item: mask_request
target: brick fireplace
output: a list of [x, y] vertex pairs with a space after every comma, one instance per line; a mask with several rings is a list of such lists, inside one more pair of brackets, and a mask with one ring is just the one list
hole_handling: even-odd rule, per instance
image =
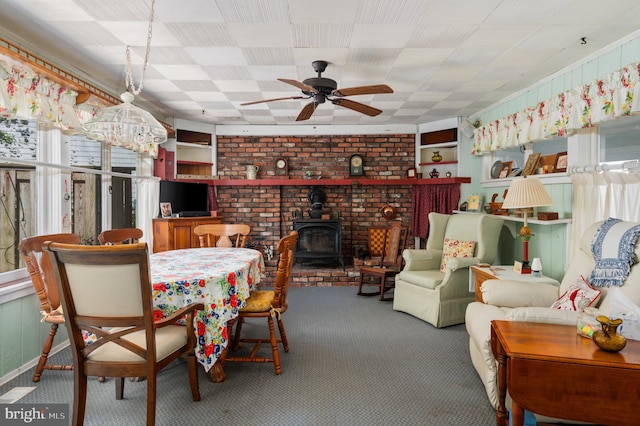
[[[389, 134], [385, 135], [306, 136], [217, 136], [218, 172], [220, 179], [246, 179], [246, 164], [260, 166], [257, 180], [265, 185], [255, 186], [216, 186], [219, 212], [225, 222], [243, 222], [252, 225], [251, 240], [259, 248], [268, 245], [276, 246], [279, 239], [292, 231], [296, 210], [302, 210], [305, 220], [310, 218], [307, 210], [309, 206], [308, 195], [313, 183], [335, 179], [350, 180], [346, 185], [322, 185], [327, 197], [324, 207], [325, 211], [342, 219], [341, 234], [341, 251], [347, 266], [346, 273], [337, 268], [327, 272], [306, 270], [293, 278], [292, 285], [302, 286], [331, 285], [354, 285], [358, 273], [349, 267], [355, 247], [367, 244], [367, 228], [386, 223], [379, 211], [384, 204], [393, 204], [398, 212], [396, 219], [409, 227], [411, 219], [411, 185], [386, 185], [390, 180], [405, 178], [408, 169], [414, 164], [416, 134]], [[277, 158], [286, 158], [288, 162], [288, 179], [304, 179], [308, 169], [313, 181], [308, 185], [270, 185], [268, 180], [277, 178], [274, 165]], [[381, 179], [381, 185], [357, 185], [358, 178], [349, 176], [349, 158], [356, 153], [363, 155], [365, 179]], [[275, 258], [267, 265], [268, 283], [274, 274]], [[413, 240], [409, 237], [409, 245], [413, 248]]]

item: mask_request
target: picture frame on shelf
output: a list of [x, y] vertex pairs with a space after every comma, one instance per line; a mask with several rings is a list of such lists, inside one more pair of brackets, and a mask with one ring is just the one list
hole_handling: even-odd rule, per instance
[[474, 194], [469, 197], [469, 199], [467, 207], [467, 211], [475, 212], [479, 212], [480, 210], [481, 203], [481, 199], [480, 195]]
[[417, 178], [417, 169], [414, 167], [407, 169], [407, 177], [411, 179]]
[[537, 167], [541, 154], [539, 153], [533, 153], [531, 154], [530, 154], [524, 167], [522, 171], [521, 176], [525, 177], [531, 175], [535, 174]]
[[170, 202], [162, 202], [160, 203], [160, 207], [161, 217], [164, 218], [168, 218], [172, 217], [172, 207]]
[[560, 152], [557, 154], [555, 163], [554, 168], [554, 172], [566, 172], [568, 163], [568, 155], [567, 151], [563, 151], [565, 152]]
[[509, 161], [505, 162], [502, 162], [500, 172], [498, 177], [501, 178], [507, 178], [509, 175], [511, 171], [513, 165], [513, 161]]

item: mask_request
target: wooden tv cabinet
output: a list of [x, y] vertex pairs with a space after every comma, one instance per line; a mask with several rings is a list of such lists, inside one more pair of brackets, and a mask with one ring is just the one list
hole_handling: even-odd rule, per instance
[[194, 233], [194, 228], [200, 225], [209, 224], [217, 224], [222, 222], [222, 218], [218, 216], [211, 216], [207, 217], [190, 217], [168, 218], [159, 218], [153, 219], [153, 253], [178, 249], [199, 247], [199, 242], [198, 238]]

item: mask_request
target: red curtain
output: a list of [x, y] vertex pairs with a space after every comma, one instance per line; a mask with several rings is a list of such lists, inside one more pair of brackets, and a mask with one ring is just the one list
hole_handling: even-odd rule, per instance
[[427, 238], [429, 229], [428, 214], [431, 212], [450, 214], [457, 208], [460, 195], [460, 184], [439, 184], [437, 185], [413, 185], [412, 190], [412, 230], [414, 237]]

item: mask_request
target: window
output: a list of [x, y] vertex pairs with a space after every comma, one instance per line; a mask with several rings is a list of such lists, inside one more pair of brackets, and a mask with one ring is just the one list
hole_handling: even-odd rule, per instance
[[[35, 167], [21, 164], [20, 160], [35, 160], [36, 156], [37, 138], [36, 125], [35, 121], [19, 120], [0, 117], [0, 156], [3, 160], [0, 165], [0, 274], [14, 271], [23, 267], [18, 251], [18, 244], [25, 237], [32, 236], [35, 232], [35, 217], [34, 213], [35, 193]], [[4, 279], [11, 280], [17, 278], [13, 273]]]
[[640, 159], [640, 117], [624, 117], [604, 123], [598, 127], [599, 137], [599, 163], [605, 163], [636, 160]]

